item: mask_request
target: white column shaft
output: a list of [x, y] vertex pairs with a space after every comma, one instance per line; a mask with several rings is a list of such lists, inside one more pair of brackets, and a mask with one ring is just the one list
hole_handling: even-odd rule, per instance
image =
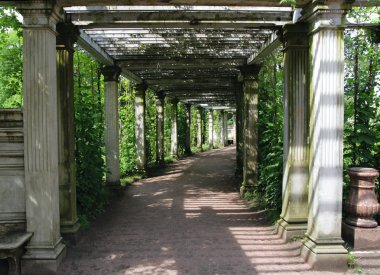
[[146, 167], [146, 154], [145, 131], [145, 90], [143, 91], [136, 91], [135, 104], [135, 122], [136, 156], [136, 162], [137, 170], [142, 173], [145, 173]]
[[178, 102], [176, 101], [174, 101], [172, 105], [171, 122], [172, 127], [171, 130], [171, 153], [174, 158], [178, 158]]
[[106, 161], [107, 173], [106, 180], [109, 185], [120, 185], [120, 175], [119, 152], [119, 117], [118, 104], [118, 81], [104, 81], [105, 107], [105, 121], [106, 125], [105, 134]]

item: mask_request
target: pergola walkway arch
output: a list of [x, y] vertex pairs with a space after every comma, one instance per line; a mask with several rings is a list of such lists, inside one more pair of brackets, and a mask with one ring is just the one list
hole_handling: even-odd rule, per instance
[[[78, 229], [76, 211], [75, 180], [73, 176], [74, 151], [73, 74], [73, 44], [77, 43], [104, 64], [106, 129], [106, 163], [111, 173], [107, 175], [107, 184], [114, 189], [120, 186], [118, 126], [118, 80], [121, 73], [136, 84], [136, 145], [138, 169], [143, 173], [146, 167], [145, 144], [145, 93], [148, 88], [157, 94], [157, 128], [158, 160], [163, 161], [163, 113], [165, 95], [174, 105], [171, 152], [175, 156], [178, 152], [176, 110], [178, 100], [197, 107], [200, 113], [204, 107], [210, 110], [210, 131], [213, 132], [212, 109], [220, 109], [236, 113], [237, 139], [237, 167], [243, 174], [242, 192], [254, 188], [257, 182], [257, 163], [258, 75], [263, 58], [283, 44], [285, 77], [284, 98], [284, 158], [283, 209], [278, 227], [279, 233], [287, 240], [306, 232], [302, 255], [318, 270], [345, 268], [347, 260], [347, 252], [341, 239], [343, 113], [343, 31], [345, 24], [345, 15], [352, 5], [376, 5], [377, 1], [329, 0], [297, 0], [297, 9], [281, 5], [278, 0], [220, 0], [216, 1], [202, 0], [187, 1], [95, 0], [37, 0], [33, 1], [6, 1], [2, 3], [16, 5], [24, 19], [24, 108], [23, 112], [24, 146], [24, 160], [22, 186], [13, 192], [24, 192], [26, 200], [14, 203], [26, 206], [17, 221], [26, 224], [26, 231], [33, 234], [22, 259], [22, 270], [56, 270], [66, 250], [60, 235], [75, 235]], [[9, 215], [3, 219], [5, 223], [13, 224]], [[189, 137], [186, 148], [190, 150]], [[190, 107], [186, 113], [190, 119]], [[212, 134], [209, 143], [213, 143]]]

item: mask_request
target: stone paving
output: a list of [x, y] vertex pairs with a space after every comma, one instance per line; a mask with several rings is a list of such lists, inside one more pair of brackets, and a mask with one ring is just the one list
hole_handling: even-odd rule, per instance
[[[77, 245], [69, 248], [67, 257], [61, 266], [60, 274], [214, 274], [322, 274], [317, 272], [312, 272], [299, 256], [300, 242], [285, 243], [273, 233], [273, 227], [264, 221], [265, 212], [250, 210], [240, 198], [236, 188], [236, 181], [234, 177], [235, 159], [235, 147], [231, 146], [223, 149], [209, 151], [176, 162], [157, 175], [137, 182], [126, 190], [124, 196], [112, 202], [108, 210], [94, 222], [89, 230], [85, 232]], [[336, 274], [331, 272], [324, 272], [323, 274]]]

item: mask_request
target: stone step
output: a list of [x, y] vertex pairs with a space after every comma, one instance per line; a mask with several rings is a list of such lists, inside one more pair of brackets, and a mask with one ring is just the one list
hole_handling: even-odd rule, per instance
[[0, 143], [22, 143], [24, 139], [24, 135], [23, 130], [22, 128], [0, 128]]
[[0, 128], [22, 128], [23, 126], [23, 114], [21, 109], [0, 109]]

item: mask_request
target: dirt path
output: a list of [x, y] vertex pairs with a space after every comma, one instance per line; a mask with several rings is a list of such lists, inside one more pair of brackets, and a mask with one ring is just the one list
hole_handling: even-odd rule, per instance
[[300, 243], [296, 242], [286, 244], [273, 233], [273, 227], [265, 225], [262, 218], [262, 213], [249, 210], [245, 204], [239, 197], [234, 176], [235, 162], [235, 147], [228, 147], [223, 149], [206, 152], [177, 162], [157, 176], [143, 180], [128, 188], [123, 198], [113, 202], [110, 208], [95, 222], [76, 247], [69, 248], [67, 258], [62, 264], [60, 274], [218, 274], [303, 274], [308, 273], [309, 268], [298, 255]]

